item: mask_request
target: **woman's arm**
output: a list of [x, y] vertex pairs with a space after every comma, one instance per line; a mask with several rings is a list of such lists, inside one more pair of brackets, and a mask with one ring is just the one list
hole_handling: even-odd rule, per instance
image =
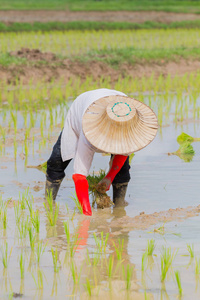
[[97, 186], [97, 190], [102, 193], [105, 193], [110, 187], [115, 177], [121, 169], [125, 162], [128, 156], [120, 155], [114, 155], [114, 158], [113, 158], [111, 167], [109, 171], [105, 177], [99, 182]]

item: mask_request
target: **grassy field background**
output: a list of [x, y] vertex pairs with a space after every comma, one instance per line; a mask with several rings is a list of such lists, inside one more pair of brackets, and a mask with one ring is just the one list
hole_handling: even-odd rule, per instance
[[0, 5], [0, 10], [59, 10], [82, 11], [119, 11], [123, 10], [132, 11], [148, 11], [152, 10], [156, 11], [177, 12], [182, 12], [187, 13], [191, 12], [196, 13], [200, 13], [200, 0], [184, 0], [186, 1], [178, 0], [120, 0], [44, 0], [40, 1], [26, 0], [1, 0]]
[[17, 22], [6, 24], [0, 21], [0, 32], [20, 32], [24, 31], [28, 32], [33, 31], [50, 31], [55, 30], [59, 31], [68, 30], [86, 30], [92, 31], [97, 30], [95, 31], [102, 30], [120, 30], [137, 29], [162, 29], [195, 28], [200, 28], [200, 20], [194, 20], [192, 21], [187, 21], [167, 23], [162, 23], [149, 21], [139, 24], [140, 23], [118, 22], [106, 22], [84, 21], [62, 22], [49, 22], [41, 23], [43, 22], [25, 23], [21, 23]]
[[[200, 20], [198, 20], [200, 12], [200, 0], [189, 0], [185, 1], [177, 0], [139, 0], [109, 1], [103, 0], [44, 0], [40, 1], [24, 0], [1, 0], [0, 9], [22, 10], [22, 22], [14, 20], [17, 11], [10, 12], [13, 17], [9, 22], [0, 21], [0, 58], [1, 76], [11, 80], [29, 72], [29, 77], [41, 70], [46, 74], [53, 69], [55, 74], [48, 77], [57, 76], [64, 76], [63, 73], [70, 64], [69, 70], [74, 66], [74, 74], [84, 74], [88, 72], [87, 65], [96, 64], [95, 68], [99, 66], [100, 74], [103, 67], [105, 72], [109, 77], [109, 68], [124, 76], [136, 63], [142, 65], [141, 69], [148, 64], [157, 64], [156, 68], [168, 63], [174, 62], [180, 65], [185, 61], [189, 61], [193, 65], [200, 60]], [[87, 16], [95, 11], [119, 11], [125, 10], [132, 11], [153, 11], [179, 12], [175, 14], [164, 13], [172, 16], [170, 22], [160, 19], [160, 21], [144, 21], [140, 23], [133, 23], [115, 18], [118, 22], [85, 21], [81, 19], [65, 22], [60, 21], [50, 22], [43, 19], [37, 23], [30, 19], [23, 23], [23, 15], [27, 15], [24, 10], [36, 10], [62, 10], [77, 11], [77, 16], [79, 11], [88, 11]], [[183, 22], [179, 18], [181, 11], [186, 13], [193, 12], [192, 20], [185, 20], [187, 14], [183, 14]], [[26, 55], [26, 48], [40, 51], [36, 60], [33, 52]], [[53, 53], [56, 57], [52, 60], [48, 59], [48, 53]], [[186, 67], [183, 71], [189, 72], [195, 68]], [[43, 16], [47, 12], [41, 11]], [[171, 68], [168, 72], [175, 72]], [[55, 13], [51, 11], [52, 16]]]

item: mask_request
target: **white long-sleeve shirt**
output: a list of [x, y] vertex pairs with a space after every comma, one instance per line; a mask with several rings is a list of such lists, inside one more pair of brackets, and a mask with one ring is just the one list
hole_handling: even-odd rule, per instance
[[108, 96], [115, 95], [128, 96], [123, 93], [115, 90], [105, 89], [98, 89], [83, 93], [76, 98], [72, 104], [67, 114], [61, 138], [61, 152], [62, 160], [65, 161], [74, 158], [74, 173], [83, 175], [88, 176], [90, 168], [92, 163], [93, 157], [95, 152], [102, 152], [97, 149], [89, 143], [84, 134], [82, 128], [82, 119], [85, 112], [88, 107], [95, 101], [99, 99]]

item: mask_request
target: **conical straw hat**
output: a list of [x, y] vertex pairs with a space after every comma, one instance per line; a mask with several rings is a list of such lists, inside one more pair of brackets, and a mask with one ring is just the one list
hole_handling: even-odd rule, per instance
[[84, 134], [88, 141], [95, 147], [103, 152], [115, 154], [130, 154], [139, 150], [145, 147], [155, 138], [158, 127], [157, 117], [150, 107], [139, 101], [125, 96], [115, 95], [98, 99], [89, 106], [84, 114], [82, 122]]

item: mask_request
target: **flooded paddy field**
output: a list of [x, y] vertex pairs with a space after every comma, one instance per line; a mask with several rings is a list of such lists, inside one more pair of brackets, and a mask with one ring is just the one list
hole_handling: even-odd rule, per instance
[[[74, 201], [74, 185], [72, 180], [73, 162], [68, 167], [55, 203], [47, 202], [44, 197], [45, 173], [35, 168], [29, 168], [43, 163], [48, 159], [54, 144], [62, 128], [69, 105], [77, 95], [83, 91], [100, 87], [97, 82], [92, 84], [89, 80], [84, 83], [56, 84], [21, 87], [4, 84], [1, 95], [0, 128], [1, 133], [0, 152], [1, 195], [0, 202], [0, 248], [0, 299], [9, 299], [20, 297], [24, 299], [63, 299], [67, 298], [78, 299], [156, 299], [197, 299], [200, 294], [200, 263], [199, 214], [200, 142], [191, 143], [194, 152], [188, 156], [167, 155], [179, 149], [177, 138], [183, 131], [193, 137], [200, 137], [199, 104], [199, 87], [200, 75], [196, 73], [175, 78], [146, 78], [131, 80], [130, 78], [120, 79], [114, 87], [151, 106], [158, 116], [159, 130], [155, 140], [146, 148], [136, 153], [131, 163], [131, 178], [126, 197], [129, 206], [119, 208], [93, 209], [93, 217], [86, 217], [79, 212]], [[91, 174], [102, 169], [107, 170], [110, 157], [96, 154], [91, 170]], [[108, 79], [104, 86], [111, 87]]]

